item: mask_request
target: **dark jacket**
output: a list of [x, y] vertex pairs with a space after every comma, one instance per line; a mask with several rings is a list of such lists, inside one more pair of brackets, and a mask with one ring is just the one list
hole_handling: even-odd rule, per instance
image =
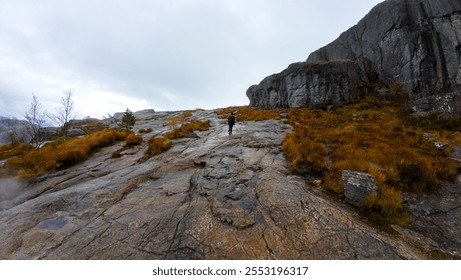
[[228, 125], [234, 125], [235, 123], [235, 116], [234, 115], [230, 115], [228, 118]]

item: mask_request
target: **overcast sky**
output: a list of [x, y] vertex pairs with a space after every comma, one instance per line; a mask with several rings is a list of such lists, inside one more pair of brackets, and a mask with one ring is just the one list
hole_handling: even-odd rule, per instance
[[283, 70], [291, 63], [305, 60], [310, 53], [332, 41], [367, 14], [381, 0], [155, 0], [0, 0], [0, 116], [23, 118], [24, 113], [30, 105], [32, 93], [37, 96], [44, 109], [52, 113], [58, 106], [64, 91], [73, 89], [75, 108], [79, 117], [89, 116], [98, 118], [128, 109], [135, 111], [149, 108], [159, 111], [203, 108], [208, 109], [249, 104], [245, 93], [248, 87], [261, 81], [264, 77]]

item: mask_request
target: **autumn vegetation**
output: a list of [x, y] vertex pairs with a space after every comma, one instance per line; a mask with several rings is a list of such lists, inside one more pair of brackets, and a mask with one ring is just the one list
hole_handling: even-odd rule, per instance
[[209, 129], [210, 125], [210, 121], [194, 120], [185, 123], [178, 127], [173, 129], [174, 130], [169, 131], [164, 134], [164, 137], [171, 140], [176, 139], [182, 138], [187, 135], [195, 131], [205, 131]]
[[[330, 111], [308, 108], [276, 110], [241, 107], [232, 107], [216, 110], [217, 115], [225, 120], [232, 111], [238, 121], [283, 120], [292, 126], [292, 131], [286, 135], [282, 143], [284, 154], [291, 166], [293, 172], [307, 177], [320, 178], [321, 184], [326, 190], [339, 198], [343, 197], [342, 171], [347, 170], [366, 172], [372, 174], [376, 179], [379, 189], [378, 195], [367, 197], [361, 207], [362, 213], [381, 224], [396, 224], [405, 225], [410, 221], [404, 210], [401, 196], [403, 192], [422, 194], [437, 190], [443, 180], [452, 180], [458, 172], [458, 166], [449, 156], [454, 146], [461, 146], [461, 118], [454, 116], [449, 117], [438, 114], [419, 116], [412, 115], [407, 95], [403, 87], [397, 84], [392, 87], [390, 96], [385, 100], [370, 96], [356, 103], [343, 106]], [[83, 161], [100, 149], [120, 141], [125, 141], [124, 147], [112, 153], [113, 158], [121, 157], [121, 151], [140, 145], [148, 146], [142, 159], [146, 160], [171, 148], [174, 144], [174, 140], [182, 138], [195, 131], [204, 131], [209, 129], [210, 121], [192, 119], [193, 111], [185, 111], [167, 119], [170, 130], [161, 135], [156, 135], [143, 142], [143, 137], [128, 130], [135, 120], [127, 124], [124, 130], [106, 129], [98, 131], [88, 131], [88, 135], [80, 138], [68, 138], [48, 143], [39, 148], [24, 143], [0, 146], [0, 160], [7, 160], [6, 165], [20, 176], [25, 177], [37, 176], [46, 172], [63, 169]], [[443, 149], [435, 146], [434, 141], [443, 142], [447, 144]], [[139, 129], [140, 134], [151, 133], [153, 129]]]
[[144, 159], [148, 159], [165, 151], [166, 151], [171, 148], [173, 144], [171, 140], [167, 138], [163, 137], [153, 136], [147, 141], [147, 145], [148, 147], [145, 153], [144, 154]]
[[168, 123], [173, 129], [167, 132], [162, 136], [154, 136], [150, 138], [147, 142], [148, 149], [146, 151], [144, 155], [144, 160], [159, 154], [169, 149], [173, 146], [172, 140], [179, 139], [184, 137], [195, 131], [205, 131], [209, 129], [210, 125], [210, 121], [192, 120], [188, 117], [192, 116], [192, 111], [185, 111], [179, 115], [169, 119]]
[[49, 171], [64, 169], [87, 159], [94, 152], [102, 148], [113, 144], [118, 141], [123, 141], [132, 133], [122, 130], [107, 129], [90, 134], [80, 138], [71, 138], [61, 141], [54, 141], [46, 144], [40, 148], [26, 148], [24, 143], [9, 151], [17, 154], [7, 160], [7, 166], [17, 170], [18, 176], [27, 177], [37, 176]]
[[231, 107], [220, 109], [215, 111], [220, 118], [227, 119], [231, 112], [233, 112], [237, 121], [253, 121], [276, 120], [280, 120], [281, 118], [280, 111], [272, 109], [265, 109], [253, 108], [245, 106], [241, 106], [237, 107]]
[[[461, 133], [448, 130], [427, 119], [422, 121], [408, 115], [408, 110], [405, 93], [398, 87], [393, 87], [390, 100], [381, 100], [370, 96], [357, 103], [341, 107], [329, 112], [315, 109], [288, 109], [288, 122], [293, 126], [293, 131], [287, 134], [282, 144], [285, 156], [290, 162], [294, 172], [306, 175], [316, 175], [322, 177], [322, 185], [328, 190], [340, 196], [344, 193], [341, 174], [344, 169], [370, 173], [375, 176], [379, 187], [379, 196], [367, 197], [362, 206], [363, 212], [374, 220], [384, 224], [393, 223], [405, 224], [409, 221], [404, 212], [400, 192], [410, 192], [420, 194], [436, 190], [440, 185], [441, 180], [451, 180], [457, 173], [457, 164], [447, 156], [455, 145], [461, 145]], [[442, 150], [436, 147], [433, 141], [426, 139], [429, 133], [435, 140], [444, 142], [449, 145]], [[452, 120], [454, 126], [461, 122]]]

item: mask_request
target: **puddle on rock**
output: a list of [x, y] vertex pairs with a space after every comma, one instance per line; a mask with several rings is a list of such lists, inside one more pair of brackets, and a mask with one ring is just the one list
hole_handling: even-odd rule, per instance
[[62, 216], [54, 218], [45, 220], [39, 223], [38, 227], [41, 229], [58, 230], [64, 227], [68, 222], [66, 217]]

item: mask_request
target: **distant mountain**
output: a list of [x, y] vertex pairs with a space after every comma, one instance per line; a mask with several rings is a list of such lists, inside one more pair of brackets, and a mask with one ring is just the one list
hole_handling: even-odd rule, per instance
[[316, 106], [326, 104], [341, 104], [361, 98], [369, 92], [370, 85], [386, 84], [390, 86], [395, 82], [401, 82], [408, 90], [415, 111], [452, 112], [461, 112], [461, 1], [447, 0], [388, 0], [377, 5], [357, 24], [342, 34], [333, 42], [309, 55], [307, 61], [293, 64], [280, 73], [269, 76], [258, 85], [251, 86], [246, 93], [252, 106], [293, 107]]
[[3, 144], [10, 142], [10, 137], [11, 133], [13, 133], [19, 136], [26, 138], [25, 134], [24, 133], [24, 126], [26, 123], [26, 121], [13, 118], [9, 118], [1, 116], [0, 117], [0, 145]]

